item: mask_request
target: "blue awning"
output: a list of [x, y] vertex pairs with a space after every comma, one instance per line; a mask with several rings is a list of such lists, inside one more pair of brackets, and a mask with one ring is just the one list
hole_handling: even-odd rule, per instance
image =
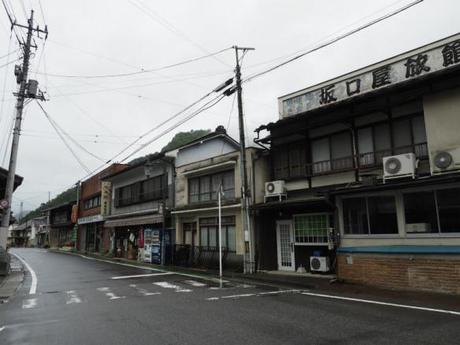
[[349, 254], [356, 253], [364, 253], [387, 254], [443, 254], [460, 255], [460, 246], [434, 245], [413, 245], [415, 246], [407, 245], [397, 245], [393, 246], [374, 246], [352, 247], [342, 247], [337, 250], [338, 253], [345, 253]]

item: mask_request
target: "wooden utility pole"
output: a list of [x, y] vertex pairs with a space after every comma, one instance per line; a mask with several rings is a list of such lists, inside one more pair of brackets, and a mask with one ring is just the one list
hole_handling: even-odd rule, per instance
[[239, 128], [240, 154], [240, 165], [241, 187], [242, 213], [242, 222], [243, 226], [245, 247], [244, 264], [244, 273], [254, 273], [254, 259], [252, 241], [252, 237], [249, 210], [249, 202], [250, 192], [248, 187], [247, 166], [246, 154], [245, 135], [244, 118], [242, 98], [241, 71], [239, 57], [239, 52], [240, 50], [244, 52], [250, 50], [254, 50], [254, 48], [247, 48], [235, 46], [234, 45], [236, 62], [235, 74], [237, 95]]
[[28, 80], [29, 64], [31, 52], [31, 48], [37, 46], [32, 44], [32, 37], [35, 31], [37, 34], [44, 33], [46, 39], [48, 32], [47, 27], [42, 31], [38, 26], [34, 28], [33, 18], [34, 14], [32, 9], [27, 26], [18, 24], [9, 16], [13, 31], [15, 26], [27, 29], [27, 40], [18, 42], [23, 46], [23, 62], [22, 66], [15, 66], [15, 73], [17, 82], [19, 86], [19, 90], [17, 94], [16, 111], [15, 121], [9, 165], [4, 198], [5, 202], [4, 213], [2, 219], [0, 233], [0, 247], [6, 247], [7, 231], [10, 221], [11, 206], [14, 187], [18, 150], [19, 140], [22, 121], [22, 115], [26, 98], [35, 98], [44, 100], [43, 94], [38, 89], [38, 83], [33, 80]]

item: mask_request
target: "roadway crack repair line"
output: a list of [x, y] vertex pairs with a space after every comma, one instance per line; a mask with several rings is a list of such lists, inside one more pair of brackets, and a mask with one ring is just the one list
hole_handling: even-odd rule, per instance
[[32, 295], [36, 294], [37, 286], [38, 282], [36, 273], [35, 272], [29, 265], [25, 260], [18, 255], [12, 252], [10, 253], [20, 260], [30, 273], [31, 274], [32, 282], [30, 287], [29, 294]]

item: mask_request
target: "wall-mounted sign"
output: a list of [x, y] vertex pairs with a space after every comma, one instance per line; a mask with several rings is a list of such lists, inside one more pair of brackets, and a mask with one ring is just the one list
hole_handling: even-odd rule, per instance
[[110, 214], [111, 206], [111, 182], [106, 181], [102, 181], [101, 184], [101, 214], [102, 216], [106, 216]]
[[104, 217], [100, 214], [96, 215], [89, 216], [78, 218], [78, 223], [79, 225], [91, 223], [100, 222], [104, 220]]
[[382, 65], [372, 70], [355, 74], [332, 83], [304, 93], [300, 92], [292, 96], [287, 96], [280, 99], [280, 113], [282, 118], [292, 116], [367, 93], [393, 85], [402, 83], [412, 79], [452, 67], [460, 63], [460, 40], [457, 35], [457, 39], [440, 45], [434, 48], [394, 61], [394, 59], [386, 65]]

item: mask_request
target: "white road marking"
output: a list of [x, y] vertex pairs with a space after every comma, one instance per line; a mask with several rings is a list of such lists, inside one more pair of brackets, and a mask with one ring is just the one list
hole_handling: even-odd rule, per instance
[[180, 287], [180, 286], [172, 284], [168, 282], [155, 282], [152, 284], [159, 286], [163, 288], [170, 289], [175, 289], [176, 292], [192, 292], [192, 290], [190, 289], [185, 289]]
[[248, 294], [246, 294], [232, 295], [219, 297], [222, 299], [234, 299], [238, 298], [247, 297], [255, 296], [257, 294], [252, 293]]
[[111, 277], [112, 280], [128, 279], [135, 278], [147, 277], [158, 276], [171, 275], [175, 273], [171, 272], [160, 272], [160, 273], [142, 274], [135, 275], [121, 276]]
[[141, 295], [146, 296], [159, 295], [162, 293], [160, 292], [151, 292], [143, 288], [137, 287], [137, 285], [135, 284], [130, 284], [129, 286], [137, 290]]
[[408, 305], [394, 303], [384, 302], [372, 300], [362, 299], [332, 295], [323, 294], [306, 292], [302, 292], [303, 295], [326, 298], [331, 299], [351, 301], [356, 302], [372, 304], [388, 306], [403, 308], [419, 310], [426, 311], [441, 313], [456, 315], [460, 316], [460, 312], [451, 310], [439, 309], [424, 307]]
[[0, 332], [1, 332], [7, 327], [5, 326], [1, 327], [0, 328]]
[[30, 273], [31, 275], [32, 281], [29, 292], [30, 295], [34, 295], [36, 293], [38, 281], [37, 283], [37, 277], [35, 271], [30, 267], [26, 261], [16, 254], [12, 252], [11, 253], [21, 261]]
[[37, 303], [37, 299], [35, 298], [31, 298], [33, 299], [28, 299], [23, 301], [22, 309], [30, 309], [36, 307]]
[[66, 304], [77, 304], [82, 302], [80, 298], [78, 296], [74, 290], [69, 290], [71, 291], [66, 291], [66, 293], [69, 297], [69, 298], [66, 302]]
[[217, 297], [211, 297], [206, 299], [206, 300], [211, 301], [215, 301], [221, 299], [235, 299], [247, 297], [254, 297], [269, 295], [274, 295], [292, 293], [300, 293], [304, 290], [290, 289], [292, 290], [279, 290], [266, 292], [254, 293], [240, 294], [232, 295]]
[[185, 280], [184, 283], [191, 285], [195, 287], [204, 287], [208, 285], [197, 281], [191, 280]]
[[102, 288], [97, 288], [98, 291], [105, 292], [105, 294], [110, 300], [123, 299], [127, 297], [125, 296], [118, 296], [114, 293], [111, 291], [109, 287], [100, 287]]
[[[219, 283], [221, 279], [217, 278], [197, 275], [195, 274], [170, 271], [158, 268], [154, 268], [146, 266], [140, 266], [132, 264], [119, 262], [90, 257], [80, 254], [75, 254], [81, 257], [89, 260], [93, 260], [107, 263], [129, 267], [138, 268], [136, 269], [148, 270], [158, 272], [166, 272], [191, 278], [205, 280]], [[72, 255], [68, 253], [62, 252], [62, 253], [70, 255]], [[224, 280], [221, 282], [229, 282], [225, 280]]]

